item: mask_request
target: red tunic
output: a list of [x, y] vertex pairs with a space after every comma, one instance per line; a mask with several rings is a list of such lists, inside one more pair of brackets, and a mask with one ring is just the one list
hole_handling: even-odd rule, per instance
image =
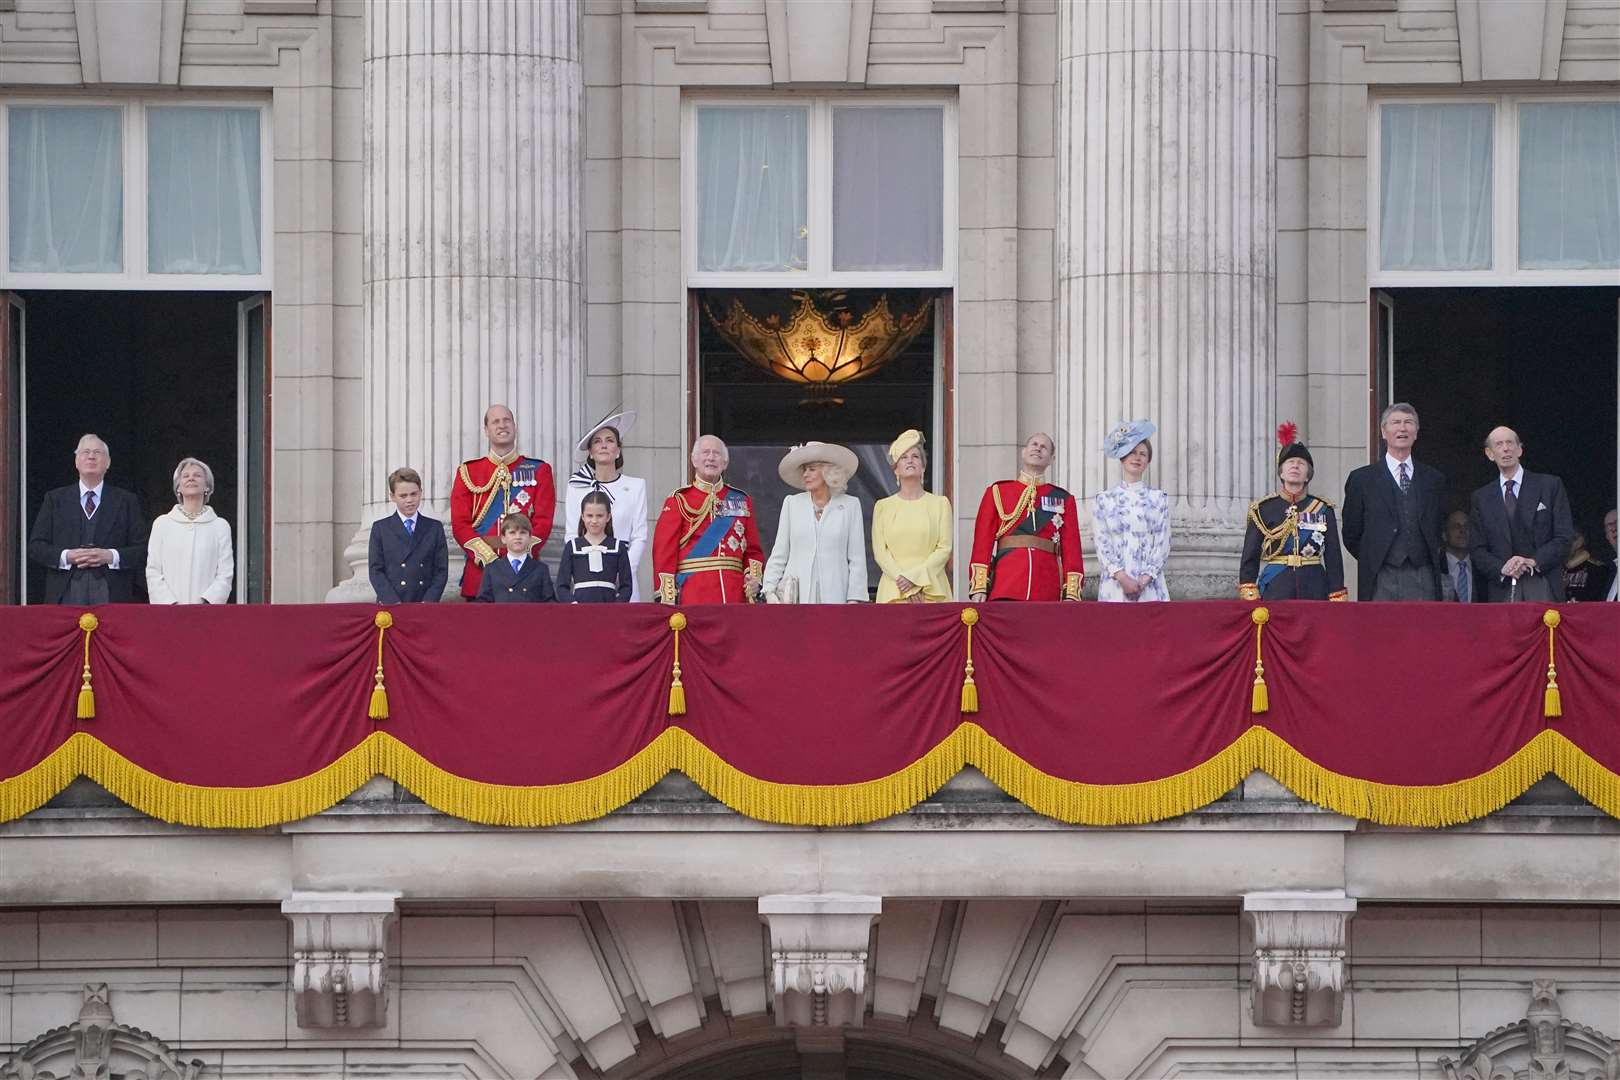
[[751, 500], [746, 493], [722, 482], [711, 487], [697, 480], [691, 485], [677, 489], [665, 500], [657, 520], [653, 541], [653, 563], [658, 601], [666, 604], [747, 603], [745, 584], [762, 580], [764, 557]]
[[987, 488], [978, 509], [970, 565], [969, 594], [985, 592], [989, 600], [1079, 600], [1083, 581], [1083, 558], [1076, 501], [1067, 490], [1047, 482], [1034, 483], [1022, 475], [1019, 479], [998, 481]]
[[490, 455], [464, 462], [453, 476], [450, 497], [450, 520], [455, 541], [468, 553], [461, 580], [461, 595], [470, 600], [477, 596], [482, 575], [482, 567], [505, 552], [499, 533], [502, 520], [510, 513], [521, 512], [531, 518], [533, 537], [531, 551], [546, 542], [557, 505], [551, 468], [546, 462], [514, 453], [503, 459]]

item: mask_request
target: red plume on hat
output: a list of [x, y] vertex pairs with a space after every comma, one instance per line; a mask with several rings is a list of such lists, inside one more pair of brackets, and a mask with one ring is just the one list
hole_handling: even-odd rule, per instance
[[1280, 424], [1277, 429], [1277, 438], [1279, 446], [1286, 447], [1296, 442], [1298, 429], [1294, 422], [1288, 421]]

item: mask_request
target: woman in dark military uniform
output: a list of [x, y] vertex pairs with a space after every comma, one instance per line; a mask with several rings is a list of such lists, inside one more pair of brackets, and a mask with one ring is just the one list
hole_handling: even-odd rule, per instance
[[1333, 504], [1308, 494], [1308, 484], [1315, 472], [1309, 449], [1295, 438], [1296, 428], [1292, 423], [1280, 425], [1277, 436], [1282, 447], [1277, 458], [1280, 492], [1250, 504], [1240, 572], [1239, 596], [1243, 599], [1272, 601], [1290, 599], [1346, 601], [1339, 531]]

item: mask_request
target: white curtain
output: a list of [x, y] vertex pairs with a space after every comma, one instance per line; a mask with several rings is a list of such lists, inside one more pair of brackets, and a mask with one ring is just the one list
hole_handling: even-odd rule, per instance
[[13, 272], [114, 273], [122, 270], [123, 239], [121, 110], [114, 108], [23, 107], [14, 105], [9, 108], [9, 189], [10, 267]]
[[154, 273], [194, 274], [203, 273], [256, 274], [260, 269], [260, 147], [259, 110], [191, 107], [152, 108], [147, 112], [148, 134], [149, 270]]
[[1537, 269], [1620, 268], [1620, 103], [1549, 103], [1522, 105], [1520, 111], [1519, 266]]
[[1381, 124], [1380, 229], [1380, 266], [1386, 270], [1455, 270], [1491, 268], [1493, 104], [1414, 104], [1383, 106]]
[[807, 267], [807, 109], [796, 108], [700, 108], [697, 126], [697, 167], [698, 269], [708, 271], [799, 271]]
[[839, 108], [834, 110], [833, 250], [835, 270], [884, 271], [940, 269], [943, 264], [943, 114], [939, 108]]

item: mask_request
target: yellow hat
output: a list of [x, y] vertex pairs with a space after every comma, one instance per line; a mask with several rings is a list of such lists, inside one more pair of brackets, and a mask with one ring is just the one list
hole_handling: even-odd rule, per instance
[[908, 429], [896, 438], [891, 444], [888, 450], [888, 457], [892, 465], [897, 463], [900, 458], [909, 450], [914, 447], [923, 445], [926, 441], [922, 432], [917, 429]]

